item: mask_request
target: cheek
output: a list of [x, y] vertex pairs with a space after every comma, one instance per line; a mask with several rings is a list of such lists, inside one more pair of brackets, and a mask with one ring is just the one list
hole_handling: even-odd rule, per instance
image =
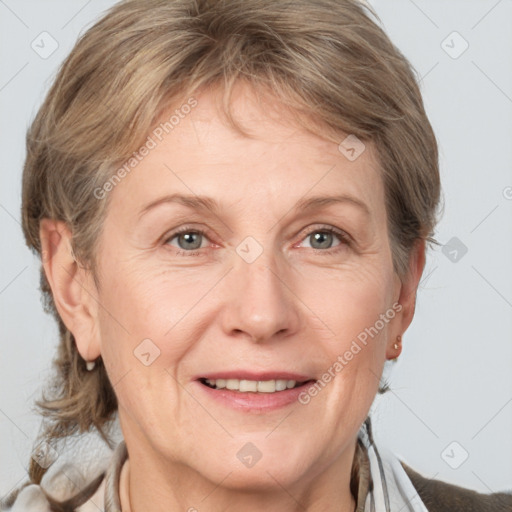
[[330, 281], [327, 287], [311, 296], [311, 304], [315, 304], [315, 311], [329, 329], [330, 335], [322, 343], [325, 378], [336, 392], [331, 395], [331, 399], [338, 400], [337, 404], [330, 404], [339, 409], [340, 401], [352, 408], [365, 408], [374, 398], [386, 356], [386, 344], [388, 337], [388, 331], [396, 315], [393, 305], [393, 271], [389, 268], [376, 265], [355, 273], [348, 273]]
[[[185, 279], [180, 278], [179, 272], [165, 272], [155, 273], [154, 269], [148, 268], [142, 264], [139, 269], [135, 264], [128, 267], [119, 266], [115, 269], [111, 269], [100, 299], [108, 311], [103, 314], [104, 326], [107, 330], [111, 328], [122, 336], [130, 338], [133, 348], [145, 338], [159, 340], [163, 338], [176, 338], [175, 333], [180, 331], [182, 321], [193, 308], [198, 301], [198, 293], [205, 290], [205, 283], [194, 283], [194, 275], [187, 275]], [[179, 342], [176, 346], [179, 349]]]
[[[307, 303], [315, 316], [321, 319], [332, 336], [333, 348], [342, 348], [348, 342], [356, 338], [361, 333], [375, 325], [381, 314], [385, 314], [393, 305], [393, 274], [388, 266], [375, 264], [353, 270], [346, 269], [338, 273], [331, 272], [329, 279], [316, 279], [322, 286], [312, 287], [314, 283], [308, 282], [308, 290], [303, 289], [303, 296], [307, 296]], [[379, 322], [379, 331], [386, 331]]]
[[[123, 379], [123, 385], [115, 388], [118, 394], [132, 382], [137, 382], [136, 394], [149, 390], [156, 373], [161, 373], [160, 377], [169, 380], [169, 385], [174, 386], [172, 376], [177, 364], [189, 349], [193, 339], [185, 334], [187, 315], [197, 301], [193, 286], [180, 285], [180, 279], [171, 280], [169, 276], [152, 276], [151, 273], [131, 272], [118, 266], [117, 269], [111, 268], [108, 274], [108, 279], [104, 279], [99, 299], [102, 306], [99, 311], [99, 324], [101, 340], [101, 352], [111, 381], [114, 385]], [[167, 369], [171, 375], [161, 374]]]

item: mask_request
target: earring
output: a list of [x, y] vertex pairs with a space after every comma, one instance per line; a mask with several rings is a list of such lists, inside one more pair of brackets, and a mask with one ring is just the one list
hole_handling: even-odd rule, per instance
[[[396, 339], [396, 341], [393, 346], [394, 349], [397, 350], [400, 348], [401, 338], [401, 337], [399, 334]], [[395, 357], [391, 359], [394, 363], [395, 362], [398, 360], [398, 356]]]
[[86, 367], [87, 371], [92, 371], [95, 367], [95, 361], [86, 361]]

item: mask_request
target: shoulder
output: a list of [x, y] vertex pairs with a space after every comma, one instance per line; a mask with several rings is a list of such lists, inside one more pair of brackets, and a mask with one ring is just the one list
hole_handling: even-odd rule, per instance
[[55, 450], [57, 455], [48, 468], [39, 484], [27, 482], [0, 501], [0, 512], [50, 512], [54, 510], [73, 510], [77, 512], [98, 512], [103, 510], [103, 498], [105, 486], [105, 476], [114, 459], [115, 450], [98, 440], [92, 435], [83, 435], [78, 442], [66, 444], [59, 450]]
[[103, 511], [104, 473], [100, 474], [91, 482], [78, 489], [78, 485], [84, 482], [72, 479], [72, 467], [62, 468], [61, 474], [56, 476], [44, 486], [36, 484], [26, 484], [13, 496], [8, 496], [0, 502], [0, 512], [50, 512], [55, 511], [98, 512]]
[[402, 466], [429, 512], [512, 512], [512, 491], [508, 492], [500, 492], [489, 494], [478, 493], [478, 492], [442, 481], [427, 478], [415, 471], [401, 460], [400, 462]]

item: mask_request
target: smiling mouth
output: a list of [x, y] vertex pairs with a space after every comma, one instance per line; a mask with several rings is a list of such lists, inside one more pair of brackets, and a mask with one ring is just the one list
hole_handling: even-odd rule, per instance
[[242, 393], [272, 393], [281, 392], [307, 385], [308, 384], [314, 382], [314, 380], [299, 381], [282, 379], [261, 381], [232, 379], [210, 379], [202, 378], [198, 380], [204, 385], [210, 388], [218, 390], [224, 389], [231, 391], [236, 391]]

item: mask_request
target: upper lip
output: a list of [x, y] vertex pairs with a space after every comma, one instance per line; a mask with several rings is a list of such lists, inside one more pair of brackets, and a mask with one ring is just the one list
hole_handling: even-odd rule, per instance
[[208, 379], [212, 380], [223, 379], [231, 379], [257, 381], [284, 380], [293, 380], [297, 382], [303, 382], [315, 379], [313, 377], [302, 374], [292, 372], [275, 370], [277, 371], [271, 371], [259, 372], [247, 370], [230, 370], [228, 371], [222, 371], [214, 372], [198, 375], [195, 380], [202, 379]]

